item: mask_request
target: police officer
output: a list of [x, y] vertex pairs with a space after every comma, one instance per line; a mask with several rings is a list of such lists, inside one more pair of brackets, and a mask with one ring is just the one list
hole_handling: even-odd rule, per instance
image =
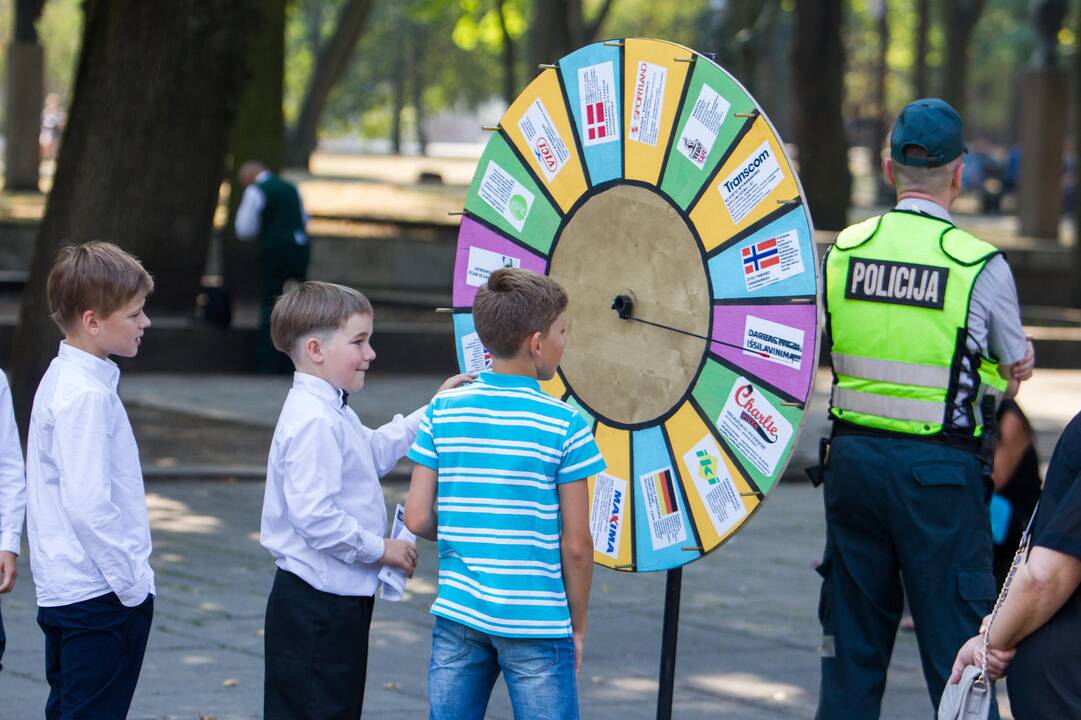
[[257, 340], [257, 353], [258, 369], [262, 372], [292, 372], [292, 366], [286, 357], [274, 348], [269, 331], [270, 315], [277, 298], [283, 294], [287, 283], [305, 281], [309, 261], [310, 249], [306, 232], [307, 216], [295, 185], [273, 174], [260, 162], [248, 161], [241, 166], [238, 176], [244, 190], [235, 220], [235, 231], [239, 239], [246, 240], [258, 237], [262, 299]]
[[824, 258], [824, 294], [834, 376], [830, 412], [832, 435], [822, 454], [827, 541], [820, 573], [823, 578], [819, 612], [823, 628], [822, 669], [818, 716], [821, 720], [877, 718], [903, 602], [902, 581], [912, 612], [928, 691], [936, 709], [957, 647], [974, 634], [996, 598], [989, 519], [988, 457], [995, 398], [1031, 375], [1034, 353], [1022, 330], [1014, 280], [1003, 256], [995, 248], [954, 226], [949, 209], [960, 191], [963, 162], [962, 120], [951, 106], [939, 99], [920, 99], [903, 108], [890, 134], [890, 156], [883, 162], [887, 178], [896, 188], [898, 201], [893, 210], [843, 230]]

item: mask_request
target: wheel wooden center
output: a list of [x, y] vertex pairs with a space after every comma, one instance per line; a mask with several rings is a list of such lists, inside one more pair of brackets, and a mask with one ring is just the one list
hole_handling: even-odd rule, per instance
[[573, 393], [591, 412], [613, 423], [630, 426], [654, 421], [679, 405], [697, 373], [707, 349], [707, 340], [621, 318], [611, 305], [619, 294], [633, 297], [633, 317], [708, 337], [711, 306], [708, 282], [699, 246], [686, 221], [664, 197], [649, 188], [620, 184], [590, 197], [566, 223], [552, 254], [549, 272], [568, 292], [567, 328], [568, 344], [560, 368]]

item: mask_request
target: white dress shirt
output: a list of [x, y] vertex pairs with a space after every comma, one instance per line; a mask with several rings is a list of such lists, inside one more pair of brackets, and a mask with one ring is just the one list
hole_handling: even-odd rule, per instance
[[275, 558], [277, 567], [297, 575], [318, 590], [344, 596], [372, 596], [376, 591], [387, 526], [387, 515], [379, 478], [389, 472], [408, 450], [415, 438], [425, 407], [406, 417], [399, 415], [375, 431], [364, 426], [354, 412], [343, 401], [343, 393], [321, 378], [298, 371], [279, 417], [269, 455], [261, 529], [261, 542]]
[[20, 550], [20, 541], [26, 502], [24, 466], [20, 440], [15, 420], [11, 395], [5, 375], [0, 371], [0, 551], [7, 551], [18, 554]]
[[125, 606], [135, 607], [155, 592], [154, 575], [149, 563], [151, 541], [144, 487], [138, 450], [128, 417], [116, 390], [120, 372], [114, 362], [102, 359], [62, 342], [58, 353], [41, 380], [35, 396], [29, 430], [27, 457], [28, 532], [31, 566], [39, 607], [64, 606], [114, 592]]

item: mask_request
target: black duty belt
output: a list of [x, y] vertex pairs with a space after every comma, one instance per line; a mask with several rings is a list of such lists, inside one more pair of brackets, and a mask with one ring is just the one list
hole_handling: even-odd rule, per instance
[[919, 435], [889, 431], [860, 426], [836, 418], [832, 418], [832, 424], [831, 439], [846, 436], [860, 436], [919, 441], [939, 444], [979, 455], [981, 451], [981, 438], [943, 433], [932, 435]]

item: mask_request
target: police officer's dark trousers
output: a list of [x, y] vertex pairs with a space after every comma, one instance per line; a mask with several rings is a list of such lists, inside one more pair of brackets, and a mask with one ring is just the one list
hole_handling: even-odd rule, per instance
[[[995, 596], [987, 493], [980, 463], [974, 453], [928, 441], [852, 435], [834, 437], [823, 484], [827, 525], [827, 542], [820, 574], [824, 576], [819, 611], [823, 629], [820, 697], [817, 717], [821, 720], [859, 720], [879, 717], [886, 675], [903, 606], [902, 578], [913, 616], [926, 683], [935, 709], [959, 647], [977, 632], [982, 617], [990, 612]], [[990, 717], [999, 718], [994, 704]]]

